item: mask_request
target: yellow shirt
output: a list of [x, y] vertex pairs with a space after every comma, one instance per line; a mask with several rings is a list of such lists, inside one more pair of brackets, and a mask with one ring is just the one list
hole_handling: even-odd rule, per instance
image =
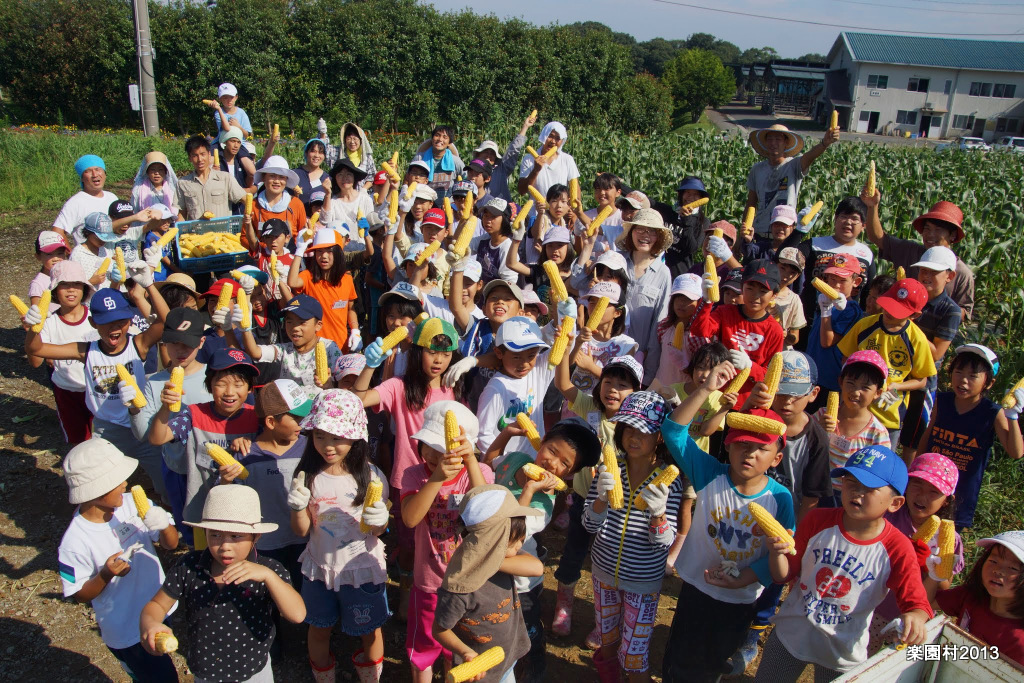
[[[710, 437], [701, 435], [700, 430], [703, 423], [718, 414], [722, 407], [722, 392], [717, 390], [712, 392], [694, 417], [690, 424], [689, 431], [690, 436], [694, 441], [705, 453], [709, 452], [710, 444]], [[676, 392], [680, 400], [684, 400], [689, 396], [685, 389], [685, 383], [677, 383], [670, 386]], [[724, 429], [724, 422], [718, 426], [717, 431]]]

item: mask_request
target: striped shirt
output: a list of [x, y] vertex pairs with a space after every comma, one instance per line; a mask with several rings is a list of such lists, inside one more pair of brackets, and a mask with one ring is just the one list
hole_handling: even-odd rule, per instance
[[[873, 413], [869, 422], [860, 432], [852, 436], [845, 436], [837, 431], [829, 432], [829, 470], [845, 467], [848, 458], [861, 449], [873, 445], [879, 445], [887, 448], [891, 446], [888, 430]], [[814, 414], [814, 418], [824, 428], [823, 419], [827, 408], [823, 407]], [[835, 494], [841, 493], [842, 488], [841, 478], [832, 478], [832, 484]]]
[[665, 572], [665, 565], [670, 545], [674, 540], [680, 503], [684, 498], [692, 501], [696, 496], [690, 483], [682, 473], [670, 486], [666, 511], [667, 529], [659, 530], [651, 526], [649, 511], [641, 511], [636, 506], [643, 490], [663, 469], [657, 468], [634, 488], [629, 480], [625, 456], [618, 460], [625, 502], [621, 509], [606, 508], [603, 514], [593, 512], [593, 506], [598, 497], [595, 477], [588, 494], [583, 519], [584, 528], [595, 536], [591, 552], [594, 575], [603, 582], [621, 589], [642, 593], [659, 592]]

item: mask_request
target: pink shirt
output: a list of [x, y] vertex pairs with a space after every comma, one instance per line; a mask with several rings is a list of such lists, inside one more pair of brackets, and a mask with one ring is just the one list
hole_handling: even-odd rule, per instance
[[[465, 493], [471, 488], [468, 472], [464, 467], [453, 479], [444, 483], [423, 520], [414, 527], [415, 541], [414, 585], [424, 592], [435, 594], [441, 585], [447, 565], [459, 544], [458, 529], [459, 505]], [[401, 485], [402, 499], [419, 491], [428, 483], [431, 473], [423, 463], [406, 469]], [[480, 464], [481, 472], [487, 483], [494, 483], [493, 471], [486, 464]]]
[[374, 408], [378, 412], [386, 412], [390, 414], [394, 427], [395, 444], [393, 464], [390, 482], [395, 489], [401, 490], [404, 472], [407, 468], [423, 463], [418, 454], [417, 443], [410, 438], [422, 427], [425, 407], [435, 402], [455, 399], [453, 390], [449, 388], [429, 389], [423, 409], [416, 411], [409, 410], [406, 402], [404, 388], [404, 378], [393, 378], [383, 382], [376, 388], [379, 398], [379, 404]]

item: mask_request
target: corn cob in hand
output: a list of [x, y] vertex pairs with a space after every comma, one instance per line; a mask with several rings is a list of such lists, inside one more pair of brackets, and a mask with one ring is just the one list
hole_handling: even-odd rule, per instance
[[[542, 481], [548, 473], [547, 471], [534, 463], [526, 463], [522, 468], [523, 473], [529, 478], [535, 481]], [[567, 489], [565, 482], [559, 479], [555, 487], [555, 491], [563, 491]]]
[[608, 444], [603, 447], [603, 463], [606, 471], [612, 474], [615, 484], [614, 489], [608, 493], [608, 506], [613, 509], [621, 509], [624, 503], [621, 477], [614, 445]]
[[526, 432], [525, 435], [528, 439], [535, 450], [539, 451], [541, 447], [541, 438], [535, 424], [526, 413], [517, 413], [516, 420], [518, 426]]
[[237, 477], [241, 479], [246, 479], [249, 475], [248, 470], [243, 466], [223, 448], [212, 442], [205, 442], [205, 448], [207, 453], [218, 466], [226, 466], [239, 465], [241, 468], [241, 472]]
[[796, 555], [795, 540], [789, 532], [763, 507], [755, 502], [748, 503], [748, 509], [766, 538], [770, 538], [777, 537], [781, 540], [788, 543], [791, 546], [786, 550], [786, 554], [792, 555]]
[[[680, 473], [679, 469], [674, 465], [668, 465], [650, 482], [646, 488], [651, 488], [658, 485], [663, 485], [670, 486], [678, 477]], [[634, 506], [640, 510], [646, 510], [648, 507], [648, 503], [643, 497], [638, 495], [634, 500]]]
[[462, 683], [503, 663], [505, 656], [503, 648], [498, 645], [485, 651], [469, 661], [452, 668], [447, 675], [445, 683]]
[[[377, 479], [373, 479], [367, 486], [364, 502], [363, 510], [363, 514], [376, 503], [381, 500], [383, 491], [383, 484]], [[365, 534], [370, 532], [372, 527], [366, 524], [361, 519], [360, 524], [360, 532]]]
[[133, 407], [140, 409], [147, 405], [147, 401], [140, 390], [133, 374], [129, 372], [125, 365], [119, 363], [115, 366], [119, 380], [131, 386], [135, 389], [135, 396], [132, 400]]

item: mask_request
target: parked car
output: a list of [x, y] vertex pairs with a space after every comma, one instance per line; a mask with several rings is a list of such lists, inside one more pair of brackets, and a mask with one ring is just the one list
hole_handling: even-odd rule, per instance
[[936, 151], [944, 151], [952, 149], [957, 149], [967, 151], [988, 151], [992, 148], [981, 137], [959, 137], [948, 143], [942, 143], [936, 147]]
[[1024, 153], [1024, 137], [1004, 136], [991, 146], [993, 150], [1003, 150], [1012, 151], [1020, 153]]

